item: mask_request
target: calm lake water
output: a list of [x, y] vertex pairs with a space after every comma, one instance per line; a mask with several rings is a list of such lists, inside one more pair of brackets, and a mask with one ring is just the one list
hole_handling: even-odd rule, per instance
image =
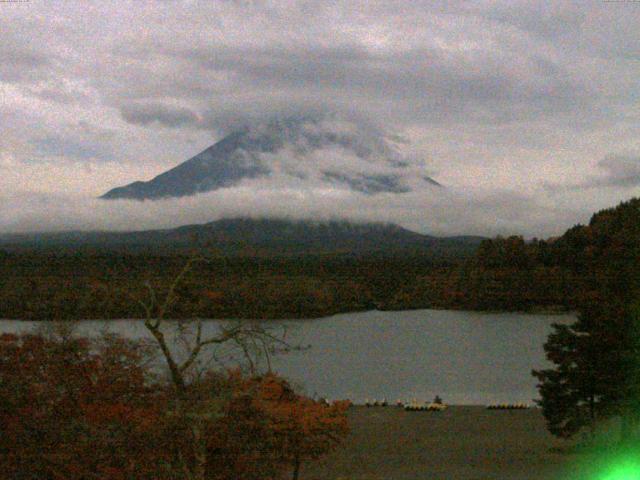
[[[287, 341], [295, 345], [311, 346], [307, 349], [291, 352], [272, 358], [272, 369], [289, 379], [306, 393], [332, 399], [347, 398], [359, 403], [366, 399], [411, 400], [430, 400], [438, 393], [449, 404], [484, 404], [498, 402], [530, 402], [538, 396], [531, 370], [546, 367], [543, 346], [553, 322], [564, 323], [574, 321], [571, 315], [492, 314], [471, 312], [429, 310], [414, 310], [395, 312], [375, 311], [343, 314], [315, 320], [277, 322], [287, 328]], [[134, 338], [148, 337], [141, 321], [119, 320], [115, 321], [80, 321], [76, 331], [81, 335], [95, 335], [105, 330]], [[38, 327], [32, 322], [0, 320], [0, 332], [26, 332]], [[213, 320], [206, 322], [205, 331], [215, 331], [221, 323]], [[223, 352], [216, 352], [221, 361], [234, 362]]]

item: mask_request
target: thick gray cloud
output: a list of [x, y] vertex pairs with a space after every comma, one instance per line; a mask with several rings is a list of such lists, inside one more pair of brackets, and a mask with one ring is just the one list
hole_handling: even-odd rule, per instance
[[29, 21], [14, 23], [8, 22], [2, 22], [2, 42], [0, 42], [0, 83], [30, 83], [42, 79], [54, 66], [56, 59], [53, 52], [47, 52], [39, 48], [37, 37], [31, 36], [31, 31], [36, 29], [34, 23]]
[[640, 156], [622, 155], [609, 155], [599, 162], [598, 165], [603, 171], [603, 175], [594, 177], [587, 182], [585, 186], [602, 187], [636, 187], [640, 186]]
[[199, 120], [197, 115], [187, 108], [181, 107], [174, 107], [156, 103], [151, 104], [136, 104], [126, 105], [121, 108], [122, 117], [131, 124], [146, 125], [157, 123], [163, 126], [174, 128], [192, 125], [197, 125]]
[[382, 114], [385, 109], [395, 122], [428, 123], [465, 119], [481, 121], [511, 121], [538, 117], [573, 110], [589, 99], [589, 89], [579, 82], [573, 82], [563, 67], [543, 58], [533, 56], [516, 59], [517, 54], [482, 52], [476, 58], [449, 54], [435, 47], [418, 47], [403, 51], [370, 51], [358, 45], [346, 45], [338, 48], [319, 46], [305, 47], [235, 48], [213, 47], [166, 52], [169, 56], [194, 64], [191, 68], [239, 79], [253, 90], [274, 93], [262, 98], [252, 98], [262, 111], [276, 111], [291, 103], [299, 105], [322, 105], [333, 110], [348, 112], [353, 109], [353, 100], [359, 100], [358, 108], [374, 116]]
[[[620, 190], [628, 192], [636, 187], [640, 187], [640, 154], [609, 154], [599, 161], [597, 163], [596, 173], [591, 174], [585, 179], [579, 182], [567, 183], [549, 182], [545, 184], [545, 188], [550, 192], [557, 194], [562, 192], [581, 191], [590, 191], [606, 189], [609, 190]], [[632, 190], [630, 193], [637, 193]]]
[[[0, 124], [0, 188], [6, 197], [0, 207], [0, 230], [27, 228], [29, 219], [3, 209], [28, 195], [53, 195], [59, 198], [94, 197], [113, 187], [151, 178], [200, 152], [232, 130], [284, 118], [329, 111], [358, 123], [372, 142], [381, 135], [398, 139], [399, 161], [414, 169], [417, 181], [426, 173], [447, 186], [447, 202], [437, 202], [438, 188], [425, 195], [398, 186], [393, 202], [366, 200], [367, 212], [424, 230], [459, 231], [463, 219], [475, 233], [518, 232], [533, 235], [556, 234], [594, 210], [626, 198], [637, 184], [636, 158], [640, 155], [640, 62], [640, 4], [636, 2], [506, 1], [436, 2], [425, 0], [357, 0], [330, 2], [291, 0], [195, 2], [173, 1], [148, 3], [131, 0], [92, 2], [55, 1], [0, 4]], [[394, 172], [361, 169], [358, 155], [330, 156], [331, 168], [325, 168], [339, 194], [325, 210], [347, 211], [363, 199], [358, 192], [345, 193], [344, 186], [394, 191]], [[298, 183], [275, 176], [259, 192], [278, 186], [305, 199], [300, 208], [311, 214], [310, 198], [321, 203], [327, 183]], [[78, 213], [87, 225], [109, 225], [106, 208], [94, 208], [96, 218]], [[278, 160], [284, 169], [301, 175], [296, 164], [302, 154], [297, 150]], [[213, 196], [200, 198], [202, 211], [217, 216], [216, 204], [204, 206]], [[73, 217], [69, 199], [59, 217]], [[132, 226], [146, 214], [131, 209]], [[229, 189], [251, 205], [245, 190]], [[178, 224], [195, 218], [175, 212]], [[463, 205], [472, 198], [479, 208]], [[430, 212], [419, 220], [414, 211]], [[316, 161], [309, 155], [300, 164]], [[228, 200], [228, 208], [241, 202]]]
[[15, 83], [26, 80], [33, 80], [33, 76], [38, 75], [39, 70], [49, 66], [49, 59], [45, 56], [37, 52], [22, 48], [14, 49], [9, 49], [6, 44], [0, 52], [0, 57], [3, 61], [0, 65], [0, 78], [3, 82], [10, 83]]
[[46, 157], [50, 156], [55, 157], [62, 157], [77, 160], [94, 160], [108, 161], [113, 159], [113, 155], [106, 145], [89, 141], [78, 141], [73, 138], [67, 138], [63, 136], [52, 135], [40, 138], [36, 138], [32, 143], [40, 156]]

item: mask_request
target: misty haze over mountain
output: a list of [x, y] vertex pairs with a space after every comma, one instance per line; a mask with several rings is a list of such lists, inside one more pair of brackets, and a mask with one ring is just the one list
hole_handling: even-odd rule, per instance
[[[166, 229], [232, 218], [308, 220], [323, 222], [341, 220], [357, 223], [383, 222], [396, 224], [418, 233], [439, 236], [522, 234], [529, 236], [549, 236], [576, 223], [588, 221], [589, 211], [533, 198], [528, 193], [507, 189], [462, 188], [456, 185], [442, 185], [432, 177], [429, 162], [412, 150], [410, 141], [360, 117], [315, 110], [295, 113], [289, 112], [246, 120], [233, 126], [220, 140], [191, 158], [177, 165], [147, 181], [138, 181], [106, 191], [101, 197], [88, 198], [80, 192], [57, 194], [28, 192], [5, 199], [0, 222], [0, 233], [83, 231], [132, 231]], [[585, 193], [575, 188], [564, 195], [580, 199]], [[557, 187], [547, 185], [549, 192]]]
[[290, 180], [310, 188], [344, 188], [370, 195], [381, 193], [405, 193], [415, 189], [433, 188], [440, 185], [427, 175], [428, 169], [418, 160], [411, 161], [402, 156], [394, 142], [380, 130], [368, 125], [330, 115], [317, 113], [272, 119], [238, 129], [197, 155], [147, 182], [138, 181], [125, 186], [112, 189], [101, 197], [105, 199], [127, 198], [140, 200], [187, 196], [239, 185], [243, 180], [260, 178]]

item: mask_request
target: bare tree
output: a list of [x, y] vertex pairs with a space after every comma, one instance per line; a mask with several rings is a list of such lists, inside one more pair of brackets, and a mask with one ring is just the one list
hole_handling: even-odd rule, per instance
[[[262, 323], [242, 321], [231, 323], [220, 323], [216, 332], [204, 334], [203, 319], [167, 321], [166, 316], [178, 298], [176, 291], [187, 275], [191, 273], [196, 263], [207, 261], [202, 257], [191, 257], [171, 283], [165, 295], [160, 299], [150, 282], [146, 282], [146, 298], [135, 298], [145, 313], [144, 325], [155, 340], [169, 371], [170, 378], [176, 393], [176, 412], [191, 433], [193, 462], [187, 462], [182, 455], [182, 473], [190, 480], [202, 480], [206, 478], [206, 467], [207, 457], [205, 433], [206, 422], [220, 413], [215, 411], [222, 403], [223, 392], [213, 392], [218, 395], [218, 402], [208, 399], [206, 409], [198, 408], [190, 398], [190, 388], [203, 370], [198, 371], [199, 361], [203, 359], [206, 350], [224, 346], [231, 347], [240, 354], [248, 366], [251, 373], [255, 374], [260, 358], [264, 358], [270, 371], [270, 355], [276, 351], [275, 347], [282, 346], [288, 351], [288, 345], [285, 340], [286, 332], [276, 334]], [[176, 329], [174, 338], [168, 335], [167, 327]], [[181, 356], [175, 351], [176, 344], [180, 344], [182, 351]]]

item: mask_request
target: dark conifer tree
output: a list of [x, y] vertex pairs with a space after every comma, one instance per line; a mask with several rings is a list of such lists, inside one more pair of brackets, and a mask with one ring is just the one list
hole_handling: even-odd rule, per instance
[[554, 331], [549, 337], [544, 347], [549, 360], [555, 364], [555, 368], [531, 372], [540, 382], [538, 386], [541, 398], [537, 403], [541, 406], [550, 432], [560, 438], [569, 438], [587, 426], [593, 433], [596, 422], [602, 394], [596, 381], [595, 371], [588, 366], [597, 364], [598, 357], [584, 347], [588, 344], [583, 340], [586, 336], [580, 321], [571, 325], [553, 324]]
[[636, 308], [626, 307], [618, 301], [600, 299], [584, 307], [577, 321], [571, 325], [556, 324], [544, 347], [549, 360], [554, 364], [554, 368], [532, 372], [540, 382], [538, 386], [541, 398], [537, 403], [542, 407], [549, 431], [559, 437], [568, 438], [587, 428], [593, 435], [598, 419], [616, 417], [621, 419], [621, 440], [626, 441], [633, 437], [638, 426], [640, 402], [640, 325]]

